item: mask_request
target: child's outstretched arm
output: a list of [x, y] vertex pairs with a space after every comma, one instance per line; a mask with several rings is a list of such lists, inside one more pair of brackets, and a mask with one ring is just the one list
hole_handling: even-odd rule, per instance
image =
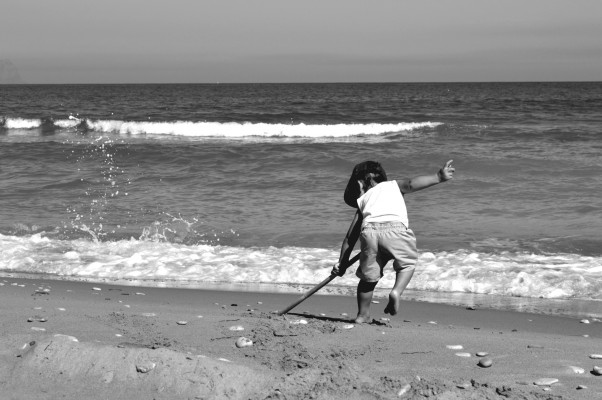
[[400, 189], [403, 194], [412, 193], [452, 179], [455, 169], [452, 165], [453, 160], [449, 160], [436, 174], [419, 176], [410, 179], [400, 180], [398, 182]]
[[331, 273], [335, 275], [342, 276], [344, 275], [347, 268], [348, 268], [349, 258], [360, 235], [362, 222], [363, 218], [361, 213], [358, 209], [353, 219], [346, 235], [342, 243], [339, 261], [334, 266]]

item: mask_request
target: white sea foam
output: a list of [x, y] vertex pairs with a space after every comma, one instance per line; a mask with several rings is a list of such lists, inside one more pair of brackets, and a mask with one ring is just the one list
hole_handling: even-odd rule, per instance
[[434, 127], [441, 124], [434, 122], [419, 122], [388, 124], [373, 123], [369, 124], [339, 124], [323, 125], [250, 123], [233, 123], [175, 121], [177, 122], [129, 122], [114, 120], [86, 120], [89, 129], [99, 132], [138, 135], [143, 134], [166, 135], [197, 137], [224, 137], [228, 138], [252, 136], [269, 137], [307, 137], [311, 138], [328, 137], [342, 137], [362, 135], [376, 135], [391, 132], [402, 132], [427, 127]]
[[[112, 242], [96, 242], [85, 240], [55, 240], [36, 234], [28, 237], [0, 236], [0, 270], [19, 273], [49, 274], [78, 279], [116, 279], [146, 281], [148, 285], [156, 281], [166, 281], [160, 284], [169, 287], [171, 282], [198, 282], [314, 284], [326, 278], [338, 254], [336, 249], [285, 247], [246, 248], [240, 247], [201, 245], [190, 246], [179, 244], [132, 239]], [[420, 255], [417, 271], [409, 287], [413, 289], [444, 292], [480, 293], [507, 296], [540, 297], [550, 299], [573, 298], [602, 300], [602, 257], [587, 257], [575, 254], [539, 255], [506, 252], [498, 255], [459, 250], [454, 252], [424, 253]], [[358, 283], [352, 267], [345, 276], [336, 280], [335, 285], [352, 288]], [[391, 287], [395, 276], [388, 267], [385, 276], [378, 286]]]
[[4, 123], [4, 127], [8, 129], [31, 129], [40, 127], [42, 123], [42, 119], [35, 119], [13, 118], [6, 118]]
[[71, 118], [69, 119], [64, 119], [56, 120], [53, 122], [55, 126], [66, 129], [67, 128], [72, 128], [77, 126], [80, 122], [81, 121], [75, 118]]

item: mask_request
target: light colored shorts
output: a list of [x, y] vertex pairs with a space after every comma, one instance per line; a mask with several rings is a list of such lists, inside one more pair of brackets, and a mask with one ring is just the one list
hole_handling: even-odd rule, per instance
[[416, 244], [416, 240], [413, 231], [400, 222], [392, 223], [368, 223], [362, 230], [360, 237], [361, 250], [360, 261], [360, 265], [355, 274], [362, 280], [368, 282], [376, 282], [383, 277], [383, 269], [390, 260], [394, 260], [393, 265], [395, 271], [407, 270], [414, 269], [418, 255]]

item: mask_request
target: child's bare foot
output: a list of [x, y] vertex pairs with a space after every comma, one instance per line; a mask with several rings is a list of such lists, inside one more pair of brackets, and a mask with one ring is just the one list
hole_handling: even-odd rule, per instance
[[389, 302], [384, 311], [386, 313], [384, 314], [396, 315], [398, 311], [399, 307], [400, 299], [400, 294], [394, 291], [391, 291], [389, 295]]
[[368, 315], [364, 315], [358, 314], [358, 315], [354, 321], [354, 322], [358, 324], [367, 323], [371, 321], [370, 316]]

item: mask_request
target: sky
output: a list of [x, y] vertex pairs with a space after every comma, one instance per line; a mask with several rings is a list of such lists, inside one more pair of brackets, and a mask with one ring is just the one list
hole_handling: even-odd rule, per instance
[[592, 0], [249, 0], [2, 0], [0, 7], [0, 60], [10, 60], [26, 83], [151, 83], [306, 82], [433, 82], [506, 81], [602, 81], [602, 0]]

